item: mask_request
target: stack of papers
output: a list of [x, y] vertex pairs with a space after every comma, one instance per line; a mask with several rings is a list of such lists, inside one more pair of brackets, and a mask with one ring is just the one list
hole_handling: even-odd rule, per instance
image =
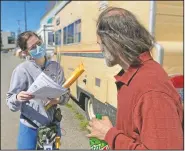
[[43, 72], [36, 78], [36, 80], [34, 82], [29, 88], [27, 92], [28, 92], [35, 96], [35, 99], [48, 100], [48, 98], [52, 99], [53, 98], [58, 98], [64, 94], [67, 93], [67, 89], [65, 88], [64, 88], [55, 82], [48, 76]]

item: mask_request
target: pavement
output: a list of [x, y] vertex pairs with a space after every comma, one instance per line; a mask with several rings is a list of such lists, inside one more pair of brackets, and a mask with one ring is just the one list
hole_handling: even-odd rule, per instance
[[[11, 75], [13, 70], [17, 65], [23, 61], [23, 60], [20, 59], [14, 56], [11, 52], [5, 53], [1, 52], [1, 149], [16, 149], [17, 136], [18, 132], [19, 124], [19, 118], [20, 112], [11, 112], [7, 106], [6, 103], [6, 94], [9, 88], [9, 86]], [[61, 149], [90, 149], [89, 143], [89, 139], [86, 136], [87, 132], [85, 131], [80, 130], [79, 122], [75, 117], [74, 113], [68, 108], [66, 106], [62, 106], [61, 108], [62, 110], [63, 118], [61, 122], [62, 132], [64, 136], [62, 136], [61, 144]]]

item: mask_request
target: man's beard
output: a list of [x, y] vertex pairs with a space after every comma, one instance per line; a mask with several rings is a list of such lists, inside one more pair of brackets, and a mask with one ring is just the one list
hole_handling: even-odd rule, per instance
[[112, 67], [116, 64], [112, 62], [106, 59], [105, 58], [104, 63], [107, 65], [105, 66]]
[[104, 58], [105, 59], [104, 62], [108, 67], [112, 67], [118, 63], [116, 63], [116, 59], [112, 54], [111, 56], [110, 52], [108, 52], [102, 51]]

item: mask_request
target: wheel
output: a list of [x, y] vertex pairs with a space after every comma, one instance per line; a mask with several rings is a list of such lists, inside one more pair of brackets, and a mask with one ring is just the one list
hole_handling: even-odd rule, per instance
[[87, 119], [90, 120], [95, 117], [95, 115], [93, 107], [93, 103], [91, 97], [90, 99], [86, 97], [85, 100], [85, 110]]

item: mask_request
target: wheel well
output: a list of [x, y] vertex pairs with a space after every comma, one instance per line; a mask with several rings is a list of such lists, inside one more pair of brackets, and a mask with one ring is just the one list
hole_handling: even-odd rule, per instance
[[85, 102], [86, 98], [90, 99], [90, 97], [86, 94], [82, 92], [81, 92], [79, 96], [79, 104], [84, 111], [85, 111]]

